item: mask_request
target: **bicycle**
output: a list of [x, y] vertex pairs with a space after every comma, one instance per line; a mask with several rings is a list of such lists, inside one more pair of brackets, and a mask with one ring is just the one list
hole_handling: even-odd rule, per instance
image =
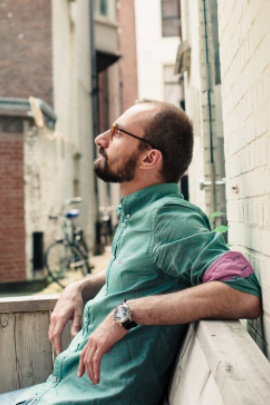
[[114, 211], [114, 207], [110, 206], [106, 207], [100, 206], [99, 209], [99, 237], [100, 243], [103, 249], [109, 244], [111, 244], [112, 234], [113, 233], [112, 226], [111, 217], [110, 212]]
[[[49, 276], [63, 288], [67, 285], [71, 273], [69, 272], [80, 270], [84, 276], [90, 273], [94, 266], [90, 266], [89, 259], [89, 251], [84, 238], [83, 230], [75, 225], [74, 220], [79, 216], [80, 212], [79, 210], [74, 208], [66, 211], [66, 206], [76, 204], [83, 200], [79, 197], [66, 200], [62, 207], [60, 215], [64, 217], [63, 226], [63, 231], [64, 237], [55, 240], [47, 249], [45, 255], [45, 264]], [[49, 216], [49, 219], [54, 220], [58, 219], [58, 216]]]

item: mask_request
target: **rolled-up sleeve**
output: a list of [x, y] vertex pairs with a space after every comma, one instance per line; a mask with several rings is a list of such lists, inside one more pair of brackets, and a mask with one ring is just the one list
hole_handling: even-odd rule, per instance
[[155, 254], [155, 264], [158, 270], [163, 271], [170, 276], [180, 279], [186, 287], [212, 281], [221, 281], [234, 288], [260, 297], [260, 287], [251, 264], [247, 260], [242, 254], [238, 252], [230, 251], [225, 244], [223, 236], [219, 233], [211, 231], [208, 219], [203, 213], [189, 208], [171, 204], [163, 207], [156, 213], [154, 256]]

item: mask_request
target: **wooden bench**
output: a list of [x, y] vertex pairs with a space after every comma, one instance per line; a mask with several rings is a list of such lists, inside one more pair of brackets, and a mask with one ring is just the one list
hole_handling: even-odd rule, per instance
[[[270, 365], [265, 357], [248, 334], [240, 321], [201, 321], [190, 325], [184, 342], [179, 352], [166, 398], [162, 405], [231, 405], [238, 404], [263, 405], [270, 404]], [[1, 350], [0, 365], [0, 393], [6, 392], [43, 382], [52, 371], [54, 356], [54, 352], [48, 338], [49, 315], [57, 300], [57, 296], [6, 298], [0, 300], [0, 319], [1, 323], [0, 340]], [[65, 348], [71, 339], [68, 325], [65, 330], [63, 338]]]

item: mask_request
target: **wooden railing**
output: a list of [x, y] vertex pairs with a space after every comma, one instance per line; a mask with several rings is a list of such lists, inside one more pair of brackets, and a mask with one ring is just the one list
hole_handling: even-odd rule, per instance
[[[173, 373], [171, 382], [164, 405], [199, 405], [203, 404], [212, 405], [243, 405], [264, 405], [270, 403], [270, 364], [239, 321], [202, 321], [190, 325], [185, 341], [180, 349]], [[53, 369], [54, 353], [48, 339], [49, 315], [55, 304], [58, 296], [37, 297], [10, 298], [0, 299], [0, 319], [1, 323], [0, 338], [0, 393], [44, 382]], [[66, 326], [63, 337], [63, 343], [65, 348], [71, 340], [69, 330], [70, 325]]]
[[[58, 296], [29, 297], [5, 298], [0, 299], [0, 323], [1, 327], [0, 334], [0, 393], [2, 393], [43, 382], [51, 374], [55, 354], [48, 338], [48, 330], [50, 313], [54, 307]], [[67, 324], [63, 336], [63, 346], [66, 348], [71, 339]]]
[[165, 404], [174, 405], [198, 405], [202, 404], [213, 405], [263, 405], [270, 404], [270, 364], [248, 333], [240, 321], [201, 321], [190, 325], [185, 341], [179, 352]]

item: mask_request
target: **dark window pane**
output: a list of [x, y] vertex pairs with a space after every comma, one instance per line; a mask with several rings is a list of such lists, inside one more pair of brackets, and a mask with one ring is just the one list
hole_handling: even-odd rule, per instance
[[163, 17], [168, 16], [175, 16], [179, 17], [178, 0], [162, 0], [162, 15]]
[[180, 28], [180, 23], [178, 19], [170, 19], [168, 20], [163, 20], [163, 35], [164, 37], [173, 36], [179, 36]]
[[100, 11], [101, 15], [107, 16], [108, 11], [107, 8], [108, 8], [107, 5], [108, 7], [107, 2], [107, 0], [101, 0], [100, 5]]
[[164, 37], [177, 36], [181, 35], [180, 34], [180, 24], [179, 5], [178, 0], [162, 0], [161, 2], [162, 20], [162, 33]]

